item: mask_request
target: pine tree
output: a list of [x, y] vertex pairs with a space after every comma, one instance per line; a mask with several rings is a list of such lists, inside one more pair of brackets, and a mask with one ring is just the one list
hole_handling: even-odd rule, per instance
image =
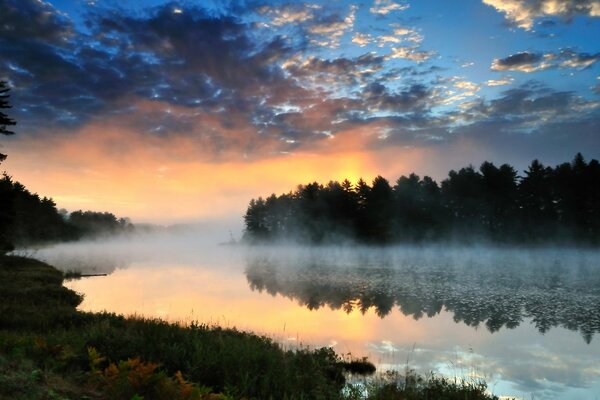
[[[12, 108], [8, 101], [10, 88], [6, 81], [0, 81], [0, 110]], [[8, 126], [12, 126], [16, 125], [16, 121], [12, 119], [7, 115], [0, 111], [0, 134], [7, 135], [11, 135], [15, 133], [7, 129]], [[7, 156], [4, 154], [0, 153], [0, 163], [5, 160]]]

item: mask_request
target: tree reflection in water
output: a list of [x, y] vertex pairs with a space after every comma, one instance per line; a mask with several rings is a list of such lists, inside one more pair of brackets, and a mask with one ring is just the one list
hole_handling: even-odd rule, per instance
[[411, 315], [416, 319], [435, 316], [444, 309], [454, 314], [454, 322], [461, 322], [474, 327], [484, 324], [491, 333], [503, 328], [513, 329], [526, 319], [530, 319], [539, 332], [543, 334], [553, 327], [559, 326], [580, 332], [586, 342], [590, 343], [595, 333], [600, 332], [600, 266], [595, 251], [560, 250], [458, 249], [451, 250], [435, 249], [349, 249], [310, 248], [288, 252], [283, 249], [253, 252], [248, 258], [245, 272], [251, 290], [286, 296], [313, 310], [326, 306], [349, 313], [357, 309], [364, 313], [372, 307], [382, 319], [396, 307], [405, 315]]

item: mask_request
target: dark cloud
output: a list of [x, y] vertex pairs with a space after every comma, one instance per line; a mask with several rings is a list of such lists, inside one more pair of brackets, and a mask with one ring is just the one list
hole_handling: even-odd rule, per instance
[[543, 55], [538, 53], [523, 52], [514, 54], [502, 59], [495, 59], [492, 65], [492, 69], [498, 71], [515, 70], [527, 72], [530, 72], [539, 68], [537, 65], [543, 59]]
[[557, 53], [548, 52], [543, 54], [539, 53], [523, 52], [514, 54], [502, 59], [495, 59], [492, 64], [491, 69], [497, 71], [511, 71], [534, 72], [551, 68], [563, 68], [584, 69], [588, 68], [600, 59], [600, 53], [591, 54], [587, 53], [580, 53], [570, 49], [564, 49]]
[[180, 9], [182, 12], [173, 12], [173, 6], [168, 5], [156, 9], [150, 15], [141, 18], [113, 11], [102, 12], [89, 22], [95, 32], [101, 32], [106, 45], [111, 46], [110, 37], [118, 37], [120, 42], [125, 44], [118, 50], [150, 55], [160, 64], [163, 73], [172, 72], [202, 74], [210, 77], [217, 85], [237, 89], [260, 82], [267, 82], [279, 78], [272, 66], [290, 51], [279, 37], [259, 44], [249, 36], [249, 26], [232, 17], [225, 16], [217, 17], [206, 14], [202, 9], [192, 8]]
[[470, 143], [470, 147], [491, 150], [505, 160], [518, 159], [526, 161], [533, 155], [555, 162], [564, 161], [565, 154], [572, 155], [583, 149], [590, 154], [600, 154], [600, 141], [597, 136], [600, 131], [600, 102], [584, 99], [571, 92], [554, 91], [543, 85], [532, 81], [502, 93], [498, 98], [490, 101], [480, 100], [473, 102], [462, 111], [456, 111], [443, 115], [426, 117], [419, 113], [403, 117], [380, 118], [385, 134], [378, 137], [370, 144], [374, 147], [402, 146], [451, 148], [462, 143]]
[[[87, 123], [114, 120], [133, 130], [149, 135], [193, 137], [201, 148], [214, 155], [223, 152], [264, 156], [277, 152], [308, 148], [328, 137], [359, 128], [376, 130], [371, 146], [436, 146], [463, 138], [502, 148], [502, 143], [522, 143], [523, 149], [543, 138], [546, 142], [542, 146], [565, 146], [565, 136], [559, 134], [560, 129], [568, 129], [572, 137], [597, 149], [591, 142], [589, 130], [597, 129], [598, 104], [569, 92], [559, 92], [531, 83], [504, 92], [497, 98], [487, 101], [474, 95], [478, 84], [461, 81], [463, 90], [468, 84], [475, 99], [458, 110], [448, 111], [447, 104], [465, 99], [444, 87], [453, 82], [452, 91], [460, 90], [456, 81], [433, 80], [427, 76], [443, 70], [437, 66], [388, 68], [386, 56], [369, 53], [354, 57], [341, 55], [329, 58], [311, 53], [312, 45], [285, 37], [272, 29], [262, 30], [238, 17], [211, 12], [198, 7], [169, 4], [134, 14], [120, 10], [97, 7], [87, 16], [85, 34], [75, 29], [69, 20], [46, 3], [32, 0], [0, 2], [0, 78], [8, 78], [13, 86], [14, 115], [22, 131], [34, 133], [55, 128], [68, 132]], [[328, 37], [335, 41], [354, 24], [355, 8], [333, 11], [303, 5], [274, 10], [252, 5], [252, 10], [262, 10], [260, 16], [281, 27], [300, 21], [300, 28], [309, 38]], [[555, 53], [523, 52], [495, 61], [492, 69], [530, 71], [548, 68], [589, 68], [600, 56], [564, 49]]]
[[3, 0], [0, 4], [0, 36], [5, 40], [36, 40], [40, 39], [47, 43], [60, 44], [65, 42], [73, 34], [71, 23], [67, 18], [60, 14], [50, 5], [41, 1], [33, 0]]
[[363, 92], [364, 105], [368, 107], [372, 111], [378, 111], [387, 110], [399, 112], [414, 112], [421, 111], [431, 105], [432, 95], [432, 89], [422, 84], [415, 84], [396, 92], [390, 92], [387, 87], [377, 82], [373, 82], [367, 86]]
[[286, 65], [286, 71], [290, 73], [294, 78], [299, 78], [303, 80], [318, 81], [323, 80], [331, 84], [340, 83], [347, 85], [356, 85], [364, 81], [383, 69], [384, 57], [375, 55], [371, 53], [367, 53], [355, 58], [349, 58], [341, 57], [333, 59], [326, 59], [315, 57], [311, 57], [305, 60], [297, 58], [296, 62]]
[[293, 81], [285, 78], [277, 63], [292, 50], [277, 36], [259, 41], [252, 35], [248, 25], [232, 17], [208, 15], [203, 9], [190, 7], [177, 9], [171, 4], [156, 8], [142, 15], [130, 15], [120, 10], [96, 8], [88, 17], [87, 24], [90, 34], [74, 33], [70, 22], [50, 6], [42, 2], [28, 1], [2, 3], [0, 15], [10, 17], [12, 25], [6, 24], [0, 32], [0, 46], [3, 62], [0, 66], [0, 74], [10, 79], [15, 89], [13, 99], [17, 107], [16, 114], [22, 128], [34, 130], [42, 126], [70, 126], [85, 122], [94, 115], [119, 112], [115, 107], [122, 107], [124, 100], [133, 101], [137, 98], [151, 99], [168, 103], [211, 110], [224, 108], [233, 113], [245, 113], [252, 119], [253, 104], [283, 98], [282, 92], [297, 93], [303, 92]]

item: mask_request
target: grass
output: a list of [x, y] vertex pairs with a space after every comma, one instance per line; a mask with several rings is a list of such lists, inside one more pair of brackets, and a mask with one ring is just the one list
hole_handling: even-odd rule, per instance
[[449, 379], [431, 374], [427, 376], [420, 376], [413, 371], [406, 369], [404, 376], [396, 371], [388, 371], [377, 378], [363, 384], [348, 386], [346, 398], [356, 400], [362, 399], [373, 400], [500, 400], [497, 396], [488, 394], [487, 384], [482, 380]]
[[[330, 348], [285, 350], [270, 338], [236, 330], [198, 324], [184, 326], [168, 323], [158, 319], [128, 318], [108, 313], [91, 314], [75, 310], [82, 299], [80, 295], [62, 286], [63, 274], [47, 264], [29, 258], [0, 256], [0, 399], [113, 399], [117, 400], [268, 399], [356, 399], [365, 397], [358, 387], [346, 384], [347, 373], [369, 375], [376, 370], [366, 359], [342, 359]], [[375, 380], [368, 383], [367, 399], [459, 399], [463, 400], [496, 399], [485, 394], [485, 387], [465, 387], [441, 378], [424, 379], [415, 376], [402, 380]]]

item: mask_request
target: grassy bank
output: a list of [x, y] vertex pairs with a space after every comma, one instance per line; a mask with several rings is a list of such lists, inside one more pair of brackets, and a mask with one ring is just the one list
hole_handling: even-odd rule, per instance
[[[129, 318], [106, 313], [94, 314], [76, 311], [76, 307], [82, 300], [80, 295], [62, 286], [63, 274], [47, 264], [27, 258], [0, 256], [0, 399], [103, 399], [144, 400], [158, 399], [357, 399], [365, 396], [364, 385], [353, 386], [345, 384], [348, 371], [372, 372], [372, 365], [362, 361], [346, 362], [328, 348], [316, 349], [285, 350], [269, 338], [229, 329], [194, 324], [184, 327], [155, 319]], [[485, 394], [485, 385], [455, 383], [441, 379], [426, 379], [396, 376], [392, 379], [369, 384], [367, 395], [372, 399], [493, 399]]]

